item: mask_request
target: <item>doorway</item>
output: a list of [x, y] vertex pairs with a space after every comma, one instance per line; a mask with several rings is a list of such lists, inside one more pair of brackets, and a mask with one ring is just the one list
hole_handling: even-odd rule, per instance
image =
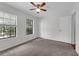
[[76, 13], [75, 11], [72, 15], [71, 20], [71, 43], [74, 49], [75, 49], [76, 39], [75, 35], [76, 33], [76, 24], [75, 26], [76, 22]]

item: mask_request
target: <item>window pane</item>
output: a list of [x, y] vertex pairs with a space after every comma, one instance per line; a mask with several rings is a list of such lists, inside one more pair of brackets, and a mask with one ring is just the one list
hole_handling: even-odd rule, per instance
[[3, 20], [4, 19], [0, 18], [0, 24], [3, 24]]
[[4, 13], [4, 18], [6, 18], [10, 19], [10, 14], [6, 13]]
[[4, 28], [4, 38], [9, 37], [10, 37], [11, 34], [9, 33], [11, 32], [10, 29], [10, 25], [5, 25]]
[[0, 24], [0, 38], [3, 38], [4, 33], [3, 32], [3, 26], [4, 25]]
[[27, 25], [26, 31], [27, 35], [32, 34], [33, 34], [33, 20], [27, 19], [26, 25]]
[[11, 28], [11, 36], [16, 36], [16, 26], [11, 26], [10, 30]]
[[12, 37], [16, 36], [16, 24], [17, 16], [6, 13], [0, 12], [0, 38], [5, 38]]
[[3, 12], [0, 11], [0, 17], [3, 17]]
[[12, 20], [8, 19], [4, 19], [4, 24], [6, 25], [10, 25], [11, 24], [10, 21]]
[[3, 38], [4, 33], [3, 32], [3, 20], [4, 19], [0, 18], [0, 38]]
[[16, 25], [16, 20], [12, 19], [11, 19], [10, 23], [12, 24], [10, 25]]

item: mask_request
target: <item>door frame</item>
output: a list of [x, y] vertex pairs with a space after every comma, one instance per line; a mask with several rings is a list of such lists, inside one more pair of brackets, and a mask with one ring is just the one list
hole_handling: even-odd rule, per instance
[[71, 44], [75, 50], [76, 44], [76, 12], [73, 12], [71, 18]]

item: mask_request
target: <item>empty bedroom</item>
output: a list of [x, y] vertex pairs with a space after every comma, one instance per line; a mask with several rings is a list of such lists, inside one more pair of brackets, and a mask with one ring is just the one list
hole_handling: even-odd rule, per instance
[[78, 56], [79, 54], [79, 2], [0, 2], [0, 56]]

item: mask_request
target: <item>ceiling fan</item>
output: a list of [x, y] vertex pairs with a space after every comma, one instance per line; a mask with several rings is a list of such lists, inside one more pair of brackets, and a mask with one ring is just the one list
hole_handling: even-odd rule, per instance
[[36, 8], [29, 9], [32, 10], [36, 10], [37, 13], [40, 13], [40, 11], [47, 11], [45, 8], [44, 10], [44, 6], [47, 4], [44, 2], [41, 4], [37, 4], [37, 5], [33, 2], [29, 2]]

